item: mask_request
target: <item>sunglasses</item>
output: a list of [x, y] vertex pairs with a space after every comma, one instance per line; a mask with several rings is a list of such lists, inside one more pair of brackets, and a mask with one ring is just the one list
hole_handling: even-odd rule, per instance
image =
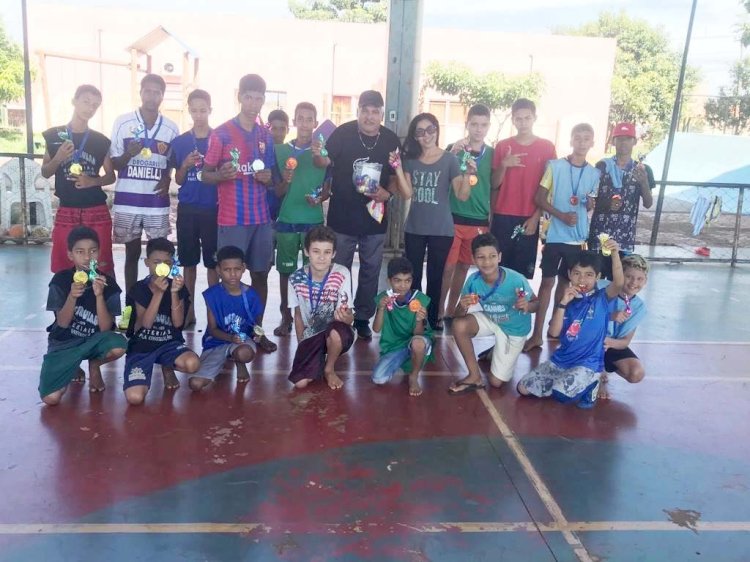
[[436, 133], [437, 127], [431, 125], [426, 128], [418, 128], [415, 130], [414, 137], [419, 138], [423, 137], [427, 135], [432, 135]]

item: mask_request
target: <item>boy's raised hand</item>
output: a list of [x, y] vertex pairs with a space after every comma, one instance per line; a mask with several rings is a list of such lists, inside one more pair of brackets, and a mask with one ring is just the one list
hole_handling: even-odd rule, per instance
[[175, 293], [180, 291], [184, 285], [184, 280], [183, 276], [179, 275], [175, 275], [173, 279], [171, 286], [171, 292]]
[[420, 308], [415, 314], [416, 320], [418, 323], [422, 322], [426, 319], [427, 315], [427, 311], [424, 307], [420, 307]]
[[628, 319], [630, 315], [624, 309], [619, 311], [613, 312], [610, 316], [610, 320], [616, 323], [623, 323]]
[[168, 288], [168, 278], [164, 277], [153, 275], [151, 279], [150, 287], [153, 292], [165, 293]]
[[619, 244], [612, 238], [610, 238], [604, 242], [603, 247], [603, 248], [607, 249], [611, 252], [618, 252], [619, 250]]
[[354, 321], [353, 311], [350, 307], [346, 306], [339, 306], [334, 312], [334, 320], [342, 322], [351, 325]]
[[524, 313], [527, 313], [529, 309], [529, 304], [530, 304], [525, 295], [518, 295], [516, 303], [515, 302], [514, 308]]
[[452, 145], [451, 152], [455, 155], [466, 149], [469, 143], [469, 139], [464, 138], [457, 141]]
[[290, 184], [292, 183], [294, 177], [294, 173], [295, 173], [293, 169], [285, 168], [283, 172], [282, 173], [282, 178], [285, 183]]
[[69, 140], [65, 140], [58, 149], [55, 155], [54, 159], [58, 165], [63, 162], [70, 158], [73, 154], [75, 149], [74, 143]]
[[319, 140], [321, 139], [314, 139], [311, 145], [311, 152], [314, 157], [316, 156], [319, 157], [321, 156], [321, 150], [323, 147], [323, 143]]
[[104, 289], [106, 285], [106, 281], [104, 277], [98, 274], [92, 283], [92, 288], [95, 296], [99, 296], [103, 295]]
[[515, 167], [525, 167], [520, 158], [527, 155], [527, 153], [519, 153], [513, 154], [510, 145], [502, 161], [502, 165], [504, 168]]
[[255, 172], [255, 177], [258, 182], [264, 185], [269, 185], [272, 180], [272, 173], [270, 169], [265, 169]]
[[231, 162], [226, 162], [222, 164], [218, 170], [220, 181], [226, 181], [236, 179], [238, 171]]
[[143, 148], [143, 143], [139, 140], [134, 139], [129, 142], [126, 150], [126, 154], [131, 158], [135, 156], [140, 153]]
[[79, 283], [73, 282], [71, 285], [70, 296], [75, 299], [76, 299], [83, 295], [85, 291], [86, 287], [86, 283]]
[[381, 299], [379, 302], [378, 306], [379, 310], [384, 310], [386, 309], [391, 298], [388, 294], [385, 294]]
[[184, 170], [188, 170], [196, 165], [200, 160], [200, 154], [197, 150], [193, 150], [193, 151], [189, 153], [183, 161], [181, 166]]
[[461, 296], [459, 300], [459, 303], [464, 310], [468, 310], [470, 307], [474, 305], [474, 296], [471, 294], [468, 294]]
[[560, 304], [566, 305], [574, 299], [580, 294], [577, 288], [572, 285], [570, 282], [568, 286], [565, 290], [560, 302]]

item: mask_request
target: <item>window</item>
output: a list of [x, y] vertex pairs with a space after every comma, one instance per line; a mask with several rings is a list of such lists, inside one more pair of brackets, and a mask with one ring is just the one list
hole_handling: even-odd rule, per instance
[[267, 109], [271, 110], [276, 109], [280, 109], [285, 110], [287, 106], [287, 92], [283, 91], [279, 91], [267, 90], [265, 96], [265, 101], [264, 105]]
[[334, 95], [333, 98], [331, 113], [331, 119], [337, 126], [354, 118], [354, 114], [352, 110], [352, 102], [353, 98], [350, 96], [338, 96]]
[[454, 101], [440, 100], [442, 101], [430, 101], [428, 105], [428, 111], [436, 116], [442, 129], [446, 129], [449, 127], [463, 127], [465, 123], [466, 110], [460, 102]]

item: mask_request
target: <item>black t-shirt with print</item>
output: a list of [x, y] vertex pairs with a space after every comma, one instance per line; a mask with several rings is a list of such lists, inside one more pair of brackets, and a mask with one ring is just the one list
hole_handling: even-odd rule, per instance
[[[100, 186], [82, 189], [77, 189], [74, 182], [69, 175], [70, 166], [76, 161], [76, 152], [72, 157], [61, 164], [55, 173], [55, 194], [59, 198], [61, 207], [86, 208], [101, 205], [106, 202], [106, 195]], [[89, 135], [81, 152], [80, 148], [86, 133], [72, 133], [72, 140], [79, 155], [77, 159], [83, 170], [82, 174], [92, 176], [99, 176], [102, 165], [110, 147], [110, 140], [102, 134], [89, 129]], [[59, 135], [66, 132], [66, 126], [59, 126], [46, 130], [43, 134], [49, 155], [53, 158], [64, 141]]]
[[[46, 329], [49, 333], [48, 342], [48, 351], [50, 352], [78, 345], [81, 339], [87, 338], [100, 331], [96, 306], [96, 299], [90, 282], [88, 282], [84, 293], [76, 301], [73, 317], [69, 326], [65, 328], [58, 325], [56, 320]], [[56, 273], [50, 282], [46, 309], [56, 314], [63, 308], [70, 292], [71, 286], [76, 268], [71, 268]], [[107, 308], [113, 318], [121, 314], [120, 305], [120, 298], [121, 290], [113, 278], [105, 276], [107, 284], [104, 288], [103, 294]]]
[[394, 131], [380, 126], [380, 137], [360, 135], [357, 120], [340, 125], [327, 140], [326, 145], [332, 164], [332, 190], [327, 219], [328, 225], [339, 234], [355, 235], [384, 234], [387, 227], [387, 214], [380, 223], [371, 217], [365, 206], [372, 200], [356, 191], [353, 177], [355, 165], [359, 163], [372, 163], [380, 166], [379, 184], [384, 187], [388, 186], [393, 171], [388, 162], [389, 154], [401, 145]]
[[[168, 287], [161, 299], [159, 308], [151, 328], [140, 328], [136, 333], [134, 329], [137, 318], [137, 310], [134, 306], [127, 335], [130, 339], [127, 353], [146, 353], [154, 351], [166, 343], [173, 341], [184, 342], [182, 329], [176, 329], [172, 322], [171, 311], [171, 288], [172, 280], [168, 278]], [[149, 287], [150, 276], [136, 283], [129, 295], [133, 302], [147, 309], [154, 294]], [[177, 294], [183, 303], [182, 310], [184, 314], [187, 310], [190, 302], [189, 293], [184, 286]]]

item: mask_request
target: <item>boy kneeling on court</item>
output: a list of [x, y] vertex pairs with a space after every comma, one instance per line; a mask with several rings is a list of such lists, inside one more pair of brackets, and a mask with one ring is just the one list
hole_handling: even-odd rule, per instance
[[220, 282], [204, 291], [203, 295], [206, 303], [208, 325], [203, 337], [200, 370], [188, 380], [190, 388], [195, 391], [201, 390], [215, 379], [228, 359], [234, 362], [237, 368], [237, 383], [245, 383], [251, 379], [246, 365], [255, 358], [257, 340], [262, 336], [254, 330], [264, 310], [258, 293], [253, 288], [243, 284], [241, 279], [246, 269], [244, 252], [236, 246], [225, 246], [216, 253], [217, 269]]
[[482, 234], [474, 238], [471, 245], [474, 263], [479, 271], [474, 273], [467, 279], [455, 310], [452, 328], [454, 338], [470, 374], [449, 387], [449, 394], [458, 395], [484, 388], [481, 375], [472, 341], [474, 337], [495, 336], [495, 343], [492, 355], [490, 385], [497, 388], [511, 379], [516, 362], [523, 348], [526, 337], [531, 330], [531, 313], [536, 312], [539, 304], [526, 278], [515, 271], [501, 266], [497, 239], [491, 234]]
[[49, 284], [47, 310], [54, 312], [55, 320], [48, 328], [48, 350], [44, 357], [40, 375], [39, 394], [46, 405], [55, 405], [59, 403], [68, 386], [74, 379], [81, 361], [88, 359], [90, 375], [89, 387], [91, 392], [99, 392], [104, 390], [100, 369], [102, 364], [116, 360], [125, 353], [127, 342], [123, 336], [113, 332], [115, 315], [120, 314], [120, 290], [113, 278], [90, 269], [99, 258], [99, 237], [92, 228], [80, 226], [71, 230], [67, 238], [68, 258], [74, 263], [74, 267], [56, 273]]
[[150, 388], [154, 363], [162, 366], [166, 389], [173, 389], [180, 386], [170, 369], [175, 369], [189, 374], [197, 371], [200, 365], [198, 356], [186, 345], [182, 332], [190, 300], [189, 293], [184, 285], [184, 279], [174, 268], [175, 245], [165, 238], [153, 238], [146, 245], [146, 257], [144, 261], [149, 270], [149, 275], [135, 284], [128, 295], [134, 303], [134, 313], [131, 317], [127, 333], [130, 338], [127, 352], [123, 387], [127, 401], [132, 405], [142, 404]]
[[417, 290], [410, 291], [413, 279], [413, 268], [411, 262], [403, 257], [393, 259], [388, 263], [387, 274], [391, 289], [376, 296], [375, 300], [377, 309], [373, 324], [373, 331], [381, 332], [380, 345], [380, 357], [373, 371], [372, 379], [375, 384], [382, 385], [390, 381], [396, 371], [400, 369], [409, 373], [409, 394], [416, 397], [423, 393], [418, 380], [419, 373], [426, 361], [432, 359], [433, 339], [432, 329], [425, 319], [431, 298]]
[[603, 245], [604, 252], [611, 252], [613, 280], [606, 288], [596, 288], [601, 272], [601, 259], [597, 253], [582, 251], [569, 262], [568, 276], [570, 283], [554, 310], [549, 331], [552, 336], [560, 338], [560, 345], [548, 361], [540, 365], [522, 378], [516, 387], [521, 395], [543, 398], [550, 396], [563, 403], [574, 403], [581, 408], [592, 408], [597, 398], [600, 376], [604, 366], [605, 340], [610, 317], [609, 306], [611, 301], [617, 298], [623, 287], [624, 279], [618, 244], [610, 238]]
[[325, 378], [330, 389], [337, 390], [344, 384], [335, 372], [334, 366], [338, 357], [349, 349], [354, 341], [352, 299], [352, 286], [350, 272], [346, 267], [333, 263], [336, 249], [336, 233], [327, 226], [317, 225], [307, 232], [304, 241], [304, 251], [309, 261], [308, 265], [298, 269], [289, 277], [288, 300], [289, 306], [294, 312], [294, 324], [298, 345], [288, 379], [298, 388], [305, 388], [309, 383]]

